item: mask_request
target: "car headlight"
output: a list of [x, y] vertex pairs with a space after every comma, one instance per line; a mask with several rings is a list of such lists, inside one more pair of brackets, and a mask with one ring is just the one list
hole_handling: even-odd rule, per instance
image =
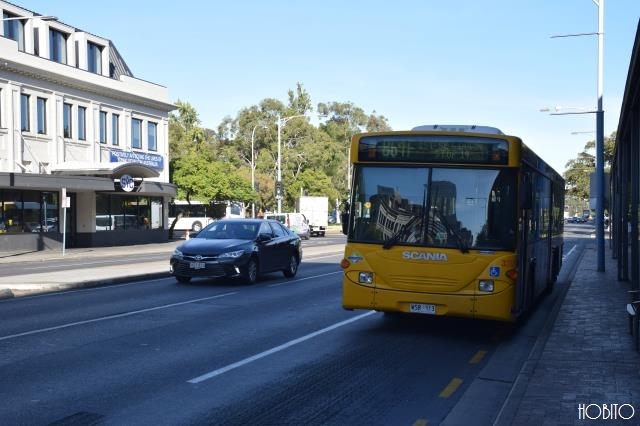
[[233, 251], [220, 254], [219, 257], [220, 258], [236, 258], [240, 257], [244, 254], [244, 250], [236, 250], [238, 251]]
[[179, 250], [178, 249], [174, 249], [173, 254], [174, 257], [177, 257], [182, 258], [183, 257], [183, 253]]

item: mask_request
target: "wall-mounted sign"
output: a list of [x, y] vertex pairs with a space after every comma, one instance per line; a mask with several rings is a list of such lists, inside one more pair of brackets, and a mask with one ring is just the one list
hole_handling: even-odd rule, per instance
[[129, 175], [125, 174], [120, 177], [120, 185], [123, 191], [128, 192], [130, 192], [134, 190], [135, 186], [134, 179]]
[[138, 152], [134, 152], [118, 150], [109, 150], [110, 162], [123, 162], [127, 163], [132, 162], [142, 164], [157, 170], [163, 170], [163, 156], [156, 154]]

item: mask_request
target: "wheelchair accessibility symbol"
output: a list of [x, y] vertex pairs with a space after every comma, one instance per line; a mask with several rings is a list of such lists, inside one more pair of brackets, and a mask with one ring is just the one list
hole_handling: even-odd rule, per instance
[[491, 277], [499, 277], [500, 275], [500, 267], [495, 266], [491, 266], [493, 267], [490, 267], [489, 274]]

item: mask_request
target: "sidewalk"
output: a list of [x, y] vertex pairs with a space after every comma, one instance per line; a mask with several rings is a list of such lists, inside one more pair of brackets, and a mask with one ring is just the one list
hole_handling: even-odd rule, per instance
[[[83, 261], [84, 266], [66, 270], [57, 269], [46, 272], [28, 272], [0, 278], [0, 299], [29, 295], [33, 294], [137, 280], [169, 277], [169, 260], [174, 248], [183, 243], [183, 239], [165, 242], [130, 246], [83, 248], [66, 249], [63, 256], [62, 250], [48, 250], [29, 252], [0, 252], [0, 266], [28, 262], [41, 262], [44, 266], [48, 261], [65, 259]], [[136, 264], [125, 264], [117, 260], [133, 254], [153, 254], [164, 255], [158, 260], [142, 261]], [[330, 245], [313, 247], [305, 245], [303, 240], [303, 257], [324, 251], [331, 250], [339, 251], [343, 249], [343, 244]], [[338, 232], [338, 228], [328, 229], [328, 232]]]
[[[175, 247], [184, 242], [184, 240], [174, 240], [163, 243], [158, 243], [129, 246], [66, 249], [64, 253], [60, 250], [49, 250], [15, 253], [0, 253], [0, 267], [4, 265], [28, 262], [41, 262], [44, 266], [48, 261], [65, 259], [85, 261], [86, 266], [67, 270], [54, 270], [47, 272], [29, 273], [19, 274], [9, 277], [3, 277], [0, 283], [0, 299], [15, 297], [38, 293], [57, 291], [73, 288], [116, 283], [136, 279], [149, 279], [157, 277], [169, 276], [169, 259]], [[124, 264], [116, 260], [133, 254], [162, 254], [166, 255], [160, 260], [141, 262], [137, 264]]]
[[494, 424], [498, 426], [517, 425], [580, 425], [593, 424], [640, 425], [640, 353], [636, 351], [632, 337], [628, 331], [628, 318], [625, 307], [630, 299], [628, 293], [630, 283], [617, 281], [617, 264], [607, 243], [605, 257], [605, 272], [598, 272], [596, 248], [594, 242], [587, 246], [574, 277], [559, 307], [556, 318], [547, 323], [519, 374], [504, 405]]

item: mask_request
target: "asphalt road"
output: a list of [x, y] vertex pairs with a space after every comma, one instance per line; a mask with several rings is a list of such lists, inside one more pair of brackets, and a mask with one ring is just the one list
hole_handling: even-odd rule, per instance
[[[482, 424], [482, 413], [464, 408], [479, 391], [484, 405], [495, 413], [500, 409], [512, 381], [529, 352], [559, 292], [544, 300], [524, 326], [513, 328], [490, 323], [428, 317], [395, 318], [368, 311], [344, 311], [340, 305], [341, 272], [338, 265], [342, 252], [307, 255], [296, 278], [288, 281], [279, 274], [271, 274], [252, 287], [224, 281], [195, 280], [185, 286], [170, 278], [136, 282], [4, 300], [0, 301], [0, 399], [0, 416], [4, 424], [191, 424], [240, 424], [317, 425], [373, 424], [390, 425], [439, 424], [466, 412], [468, 424]], [[566, 287], [582, 235], [567, 238], [566, 262], [557, 287]]]

